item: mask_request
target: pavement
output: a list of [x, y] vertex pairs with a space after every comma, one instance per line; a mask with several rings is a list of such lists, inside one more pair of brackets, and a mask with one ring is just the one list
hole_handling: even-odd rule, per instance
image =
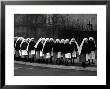
[[97, 71], [87, 71], [81, 70], [67, 69], [56, 68], [46, 67], [34, 66], [22, 64], [15, 63], [14, 66], [14, 76], [97, 76]]
[[72, 70], [70, 69], [75, 70], [81, 70], [88, 71], [92, 71], [96, 72], [97, 70], [97, 66], [96, 65], [92, 65], [85, 67], [85, 68], [81, 66], [81, 64], [76, 65], [78, 64], [70, 66], [60, 65], [48, 64], [34, 63], [27, 62], [19, 61], [14, 61], [15, 64], [20, 64], [27, 65], [35, 67], [35, 66], [39, 67], [48, 68], [61, 69], [67, 69], [65, 70], [69, 69]]

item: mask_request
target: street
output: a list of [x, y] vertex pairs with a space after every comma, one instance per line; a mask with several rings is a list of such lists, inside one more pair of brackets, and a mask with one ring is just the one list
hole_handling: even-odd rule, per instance
[[14, 75], [17, 76], [97, 76], [97, 71], [93, 71], [81, 70], [67, 69], [52, 68], [38, 66], [34, 66], [22, 64], [15, 63], [14, 66]]

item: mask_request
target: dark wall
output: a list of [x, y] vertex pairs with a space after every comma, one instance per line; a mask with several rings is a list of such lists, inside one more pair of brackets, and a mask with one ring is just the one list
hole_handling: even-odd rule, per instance
[[15, 31], [14, 35], [17, 36], [22, 36], [26, 38], [29, 37], [33, 37], [37, 40], [41, 37], [50, 38], [51, 38], [51, 37], [55, 39], [58, 38], [62, 39], [62, 38], [66, 39], [68, 38], [70, 39], [74, 37], [78, 43], [79, 44], [81, 43], [84, 37], [88, 37], [92, 36], [96, 39], [97, 34], [96, 30], [97, 32], [97, 14], [15, 14], [14, 17], [14, 31]]
[[67, 39], [67, 38], [70, 39], [74, 37], [78, 43], [80, 45], [83, 39], [83, 38], [92, 36], [93, 38], [94, 36], [96, 43], [97, 41], [97, 31], [87, 31], [75, 30], [75, 28], [71, 29], [72, 28], [59, 27], [55, 28], [57, 27], [49, 26], [41, 26], [37, 27], [23, 26], [15, 26], [14, 30], [15, 28], [15, 34], [13, 35], [17, 36], [21, 36], [25, 38], [29, 37], [33, 37], [37, 40], [41, 37], [43, 37], [48, 38], [46, 37], [51, 38], [51, 37], [55, 39], [57, 38], [62, 39], [62, 38]]

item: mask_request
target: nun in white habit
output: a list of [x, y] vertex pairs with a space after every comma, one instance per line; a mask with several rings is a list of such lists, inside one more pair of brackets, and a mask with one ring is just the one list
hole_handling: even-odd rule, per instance
[[58, 39], [56, 39], [53, 46], [53, 57], [52, 62], [55, 64], [59, 63], [58, 62], [58, 60], [56, 60], [60, 58], [59, 48], [60, 40]]
[[71, 64], [74, 64], [74, 59], [77, 59], [77, 56], [79, 47], [75, 39], [73, 37], [70, 42], [71, 48], [71, 58], [72, 56], [71, 60]]
[[[40, 58], [41, 58], [41, 56], [43, 56], [42, 49], [43, 49], [43, 41], [45, 40], [44, 38], [39, 38], [39, 40], [37, 42], [35, 46], [35, 55], [36, 55], [36, 57], [35, 60], [36, 62], [40, 62]], [[43, 41], [42, 41], [43, 40]]]
[[83, 68], [84, 67], [86, 66], [87, 56], [87, 55], [89, 51], [88, 39], [86, 38], [84, 38], [80, 46], [81, 54], [80, 52], [80, 57], [82, 64]]
[[18, 37], [16, 42], [15, 45], [15, 58], [16, 60], [20, 60], [21, 54], [21, 50], [20, 52], [21, 47], [20, 49], [21, 42], [22, 42], [24, 38], [22, 37]]
[[65, 41], [64, 39], [61, 39], [60, 45], [61, 57], [61, 62], [59, 63], [64, 64], [65, 60], [65, 48], [64, 50], [65, 44], [64, 45]]
[[21, 58], [24, 60], [22, 61], [27, 61], [28, 55], [28, 46], [29, 44], [25, 38], [21, 43], [20, 47], [21, 49]]
[[44, 55], [45, 63], [49, 63], [47, 62], [49, 61], [51, 57], [51, 53], [49, 49], [50, 42], [49, 38], [46, 38], [46, 39], [43, 45], [43, 53]]
[[34, 47], [36, 43], [35, 44], [34, 38], [31, 38], [29, 42], [28, 48], [29, 60], [29, 61], [34, 62], [35, 54], [35, 47]]
[[87, 55], [89, 55], [89, 59], [88, 60], [90, 65], [91, 63], [94, 64], [95, 60], [95, 56], [96, 46], [95, 41], [93, 37], [89, 37], [89, 42], [88, 40], [89, 45], [89, 49], [90, 53]]
[[65, 64], [68, 65], [68, 62], [71, 61], [71, 46], [69, 42], [69, 39], [66, 39], [65, 42], [65, 46], [64, 44], [65, 48], [64, 46], [65, 50]]

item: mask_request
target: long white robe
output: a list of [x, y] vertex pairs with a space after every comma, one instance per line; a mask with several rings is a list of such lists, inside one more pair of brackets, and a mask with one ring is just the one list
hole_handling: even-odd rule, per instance
[[91, 51], [90, 55], [90, 59], [96, 60], [95, 59], [95, 51]]
[[34, 55], [35, 54], [35, 50], [31, 50], [31, 55]]
[[77, 55], [76, 56], [76, 51], [73, 51], [72, 56], [72, 57], [76, 57]]
[[57, 58], [61, 58], [61, 52], [58, 52]]
[[44, 55], [42, 51], [40, 51], [40, 57], [43, 57]]
[[46, 58], [50, 58], [51, 57], [50, 53], [46, 53]]
[[21, 50], [21, 55], [28, 55], [28, 54], [27, 50]]
[[66, 53], [65, 56], [65, 58], [71, 58], [71, 53]]

